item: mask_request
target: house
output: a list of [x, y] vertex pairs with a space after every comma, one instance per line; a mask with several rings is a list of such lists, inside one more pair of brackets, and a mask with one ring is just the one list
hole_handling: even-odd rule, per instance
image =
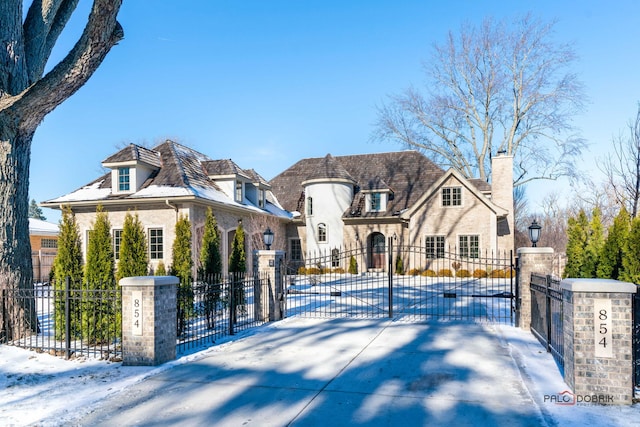
[[33, 279], [36, 282], [48, 282], [49, 278], [49, 274], [52, 268], [54, 259], [57, 252], [57, 242], [59, 230], [59, 225], [34, 218], [29, 218], [29, 235], [32, 253]]
[[172, 246], [175, 236], [175, 225], [180, 215], [187, 215], [192, 227], [192, 252], [194, 260], [198, 260], [207, 208], [211, 208], [216, 218], [221, 236], [222, 257], [226, 271], [233, 238], [241, 220], [247, 239], [245, 243], [248, 265], [252, 265], [250, 255], [254, 249], [262, 249], [262, 234], [268, 227], [275, 231], [276, 239], [274, 245], [284, 246], [284, 231], [286, 223], [290, 221], [291, 215], [282, 208], [272, 193], [270, 184], [253, 169], [242, 169], [230, 159], [214, 160], [203, 154], [173, 141], [168, 140], [152, 149], [132, 144], [105, 159], [101, 165], [109, 171], [102, 176], [72, 192], [42, 203], [41, 206], [57, 209], [67, 206], [74, 212], [83, 240], [83, 251], [86, 260], [87, 240], [88, 234], [92, 228], [97, 206], [101, 205], [108, 214], [111, 223], [114, 252], [118, 256], [124, 219], [127, 212], [136, 213], [145, 229], [148, 241], [150, 269], [155, 270], [161, 261], [167, 268], [172, 262]]
[[492, 185], [477, 179], [468, 179], [455, 169], [444, 170], [417, 151], [402, 151], [389, 153], [336, 156], [329, 154], [322, 158], [309, 158], [300, 160], [270, 181], [271, 189], [284, 209], [293, 213], [292, 221], [287, 228], [287, 249], [292, 261], [304, 263], [304, 257], [313, 258], [315, 254], [356, 245], [367, 249], [367, 269], [385, 268], [384, 248], [387, 237], [395, 237], [399, 244], [425, 248], [428, 257], [438, 257], [446, 250], [467, 258], [479, 257], [483, 251], [511, 251], [514, 246], [513, 190], [512, 177], [513, 158], [502, 154], [492, 158]]

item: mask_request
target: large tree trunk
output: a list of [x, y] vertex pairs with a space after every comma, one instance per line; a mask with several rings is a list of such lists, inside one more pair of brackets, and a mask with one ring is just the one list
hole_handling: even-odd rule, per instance
[[43, 76], [44, 69], [54, 45], [76, 7], [79, 0], [34, 0], [25, 16], [22, 11], [24, 0], [0, 0], [0, 295], [0, 341], [17, 339], [37, 329], [37, 319], [33, 299], [25, 298], [27, 292], [32, 286], [32, 265], [28, 226], [28, 203], [29, 171], [31, 142], [35, 131], [45, 116], [84, 85], [99, 66], [111, 48], [123, 38], [122, 28], [116, 19], [123, 0], [95, 0], [84, 31], [73, 48], [64, 59]]
[[0, 311], [0, 341], [11, 341], [36, 330], [37, 324], [34, 301], [28, 297], [32, 288], [32, 267], [31, 248], [28, 230], [28, 198], [30, 151], [33, 132], [21, 132], [12, 117], [5, 114], [0, 114], [0, 287], [3, 296]]

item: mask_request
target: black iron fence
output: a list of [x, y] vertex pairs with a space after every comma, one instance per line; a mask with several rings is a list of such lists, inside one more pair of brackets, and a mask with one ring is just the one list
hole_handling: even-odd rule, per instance
[[178, 311], [177, 334], [178, 338], [177, 347], [178, 353], [214, 342], [218, 338], [261, 325], [269, 321], [269, 277], [266, 272], [252, 274], [236, 273], [225, 275], [213, 275], [201, 277], [190, 285], [180, 284], [178, 290]]
[[57, 284], [36, 284], [30, 289], [3, 289], [1, 305], [3, 325], [0, 334], [0, 343], [41, 351], [68, 358], [82, 356], [88, 356], [111, 360], [121, 360], [122, 355], [121, 344], [121, 289], [113, 284], [105, 289], [88, 289], [86, 285], [67, 280]]
[[637, 291], [633, 297], [633, 320], [632, 341], [633, 363], [634, 389], [636, 397], [640, 399], [640, 285], [637, 285]]
[[561, 280], [551, 276], [532, 273], [530, 282], [531, 296], [531, 330], [533, 334], [540, 342], [553, 356], [560, 368], [564, 369], [564, 346], [563, 323], [563, 301], [562, 292], [560, 286]]
[[395, 245], [392, 238], [381, 244], [367, 248], [335, 249], [305, 257], [304, 264], [289, 264], [285, 277], [287, 316], [296, 315], [314, 317], [386, 317], [409, 320], [441, 319], [512, 323], [514, 318], [515, 271], [511, 252], [497, 252], [474, 250], [445, 252], [444, 248]]

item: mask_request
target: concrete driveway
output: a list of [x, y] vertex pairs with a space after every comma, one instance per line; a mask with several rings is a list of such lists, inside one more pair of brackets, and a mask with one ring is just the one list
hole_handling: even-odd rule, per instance
[[396, 322], [378, 319], [366, 320], [340, 319], [325, 320], [290, 318], [261, 329], [258, 333], [222, 345], [199, 360], [172, 368], [111, 396], [78, 421], [79, 425], [215, 426], [347, 426], [421, 425], [492, 426], [536, 426], [547, 423], [524, 385], [520, 373], [505, 344], [492, 326], [464, 323], [439, 322], [424, 324]]

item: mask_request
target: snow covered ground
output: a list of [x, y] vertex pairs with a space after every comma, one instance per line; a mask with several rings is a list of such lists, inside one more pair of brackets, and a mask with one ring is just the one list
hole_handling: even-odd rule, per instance
[[[257, 334], [269, 333], [287, 323], [312, 322], [309, 319], [289, 318], [283, 321], [266, 325], [220, 341], [215, 346], [192, 353], [177, 360], [157, 367], [125, 367], [118, 363], [86, 359], [67, 361], [57, 357], [7, 346], [0, 346], [0, 387], [3, 391], [0, 395], [0, 425], [75, 425], [74, 421], [78, 415], [87, 412], [106, 398], [150, 377], [178, 366], [204, 359], [217, 352], [223, 352], [238, 342]], [[545, 351], [531, 334], [510, 326], [486, 326], [490, 332], [497, 334], [502, 345], [506, 347], [519, 370], [519, 374], [537, 408], [548, 425], [569, 426], [629, 426], [640, 425], [640, 405], [626, 406], [599, 406], [587, 404], [562, 405], [549, 401], [551, 396], [557, 396], [568, 388], [563, 381], [552, 357]], [[488, 361], [477, 360], [477, 364], [485, 364], [488, 371], [494, 366]], [[499, 376], [500, 372], [488, 372], [492, 375]], [[315, 318], [313, 322], [326, 322]]]

